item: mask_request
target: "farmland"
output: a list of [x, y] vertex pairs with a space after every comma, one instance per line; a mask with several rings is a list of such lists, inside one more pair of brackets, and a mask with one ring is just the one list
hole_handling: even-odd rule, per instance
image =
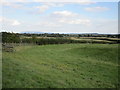
[[119, 19], [120, 21], [119, 13], [120, 3], [114, 1], [114, 2], [108, 0], [104, 1], [96, 0], [1, 0], [1, 10], [0, 23], [1, 27], [0, 34], [0, 61], [0, 86], [3, 90], [6, 89], [23, 89], [51, 89], [51, 90], [60, 88], [73, 90], [74, 88], [78, 90], [83, 88], [98, 89], [111, 89], [120, 90], [120, 75], [118, 75], [120, 71], [120, 42]]
[[3, 50], [3, 60], [2, 58], [3, 66], [3, 88], [113, 88], [117, 87], [118, 83], [118, 44], [83, 44], [77, 43], [75, 44], [63, 44], [43, 45], [36, 45], [32, 46], [28, 45], [24, 46], [16, 46], [15, 48], [15, 52], [4, 52]]

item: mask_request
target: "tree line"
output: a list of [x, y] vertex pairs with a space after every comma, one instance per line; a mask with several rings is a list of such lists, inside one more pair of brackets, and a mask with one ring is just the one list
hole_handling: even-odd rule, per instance
[[[66, 38], [67, 36], [68, 38], [69, 34], [45, 34], [47, 33], [43, 34], [29, 34], [23, 33], [25, 34], [17, 33], [12, 33], [6, 32], [2, 32], [2, 43], [30, 43], [39, 45], [54, 44], [63, 44], [68, 43], [66, 44], [73, 43], [91, 43], [90, 41], [80, 40], [74, 40]], [[84, 35], [82, 36], [78, 35], [80, 34], [76, 34], [75, 33], [76, 37], [82, 37], [84, 36], [85, 37], [91, 37], [90, 35], [86, 35], [86, 36], [83, 34], [80, 35]], [[92, 43], [107, 43], [105, 42], [100, 42], [92, 41]], [[119, 37], [120, 35], [113, 35], [112, 37]], [[53, 38], [44, 38], [46, 37], [55, 37]], [[72, 38], [74, 36], [75, 37], [74, 35], [71, 35]], [[42, 38], [37, 38], [38, 36]], [[108, 36], [107, 34], [106, 37], [108, 37]], [[100, 37], [99, 35], [98, 37]], [[109, 36], [110, 37], [112, 36]]]
[[42, 34], [36, 33], [38, 34], [32, 33], [22, 33], [19, 35], [23, 35], [29, 37], [35, 36], [38, 37], [103, 37], [116, 38], [120, 38], [120, 34], [103, 34], [93, 33], [89, 33], [87, 34], [88, 33], [84, 34], [73, 34], [75, 33], [71, 34], [73, 33], [68, 34], [70, 33], [66, 34], [52, 33], [40, 33]]

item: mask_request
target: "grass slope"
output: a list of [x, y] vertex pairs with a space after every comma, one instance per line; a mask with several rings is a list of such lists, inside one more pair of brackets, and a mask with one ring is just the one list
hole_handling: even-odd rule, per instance
[[117, 60], [117, 45], [100, 44], [64, 44], [60, 45], [30, 46], [26, 46], [16, 47], [16, 52], [12, 53], [3, 52], [3, 88], [53, 88], [101, 88], [116, 87], [118, 83], [117, 81], [118, 77], [117, 68], [118, 67]]

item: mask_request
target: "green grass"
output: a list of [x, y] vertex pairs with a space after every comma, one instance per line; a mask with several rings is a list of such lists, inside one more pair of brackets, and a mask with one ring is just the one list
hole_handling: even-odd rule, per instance
[[0, 42], [0, 89], [2, 89], [2, 47]]
[[118, 82], [118, 76], [117, 69], [118, 65], [117, 60], [118, 55], [117, 52], [118, 51], [117, 46], [119, 45], [111, 44], [112, 45], [106, 44], [64, 44], [60, 45], [52, 45], [32, 46], [22, 46], [16, 47], [16, 52], [13, 53], [3, 52], [3, 88], [114, 88], [117, 86]]

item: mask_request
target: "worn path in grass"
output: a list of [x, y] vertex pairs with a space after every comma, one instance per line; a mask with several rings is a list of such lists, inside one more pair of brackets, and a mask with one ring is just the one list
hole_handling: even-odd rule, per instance
[[101, 88], [116, 87], [118, 83], [117, 81], [118, 77], [117, 69], [118, 65], [117, 60], [118, 55], [117, 52], [118, 51], [117, 46], [119, 45], [110, 44], [112, 45], [104, 44], [64, 44], [60, 45], [52, 45], [32, 46], [22, 46], [16, 47], [16, 52], [13, 53], [3, 52], [3, 88], [54, 88]]

